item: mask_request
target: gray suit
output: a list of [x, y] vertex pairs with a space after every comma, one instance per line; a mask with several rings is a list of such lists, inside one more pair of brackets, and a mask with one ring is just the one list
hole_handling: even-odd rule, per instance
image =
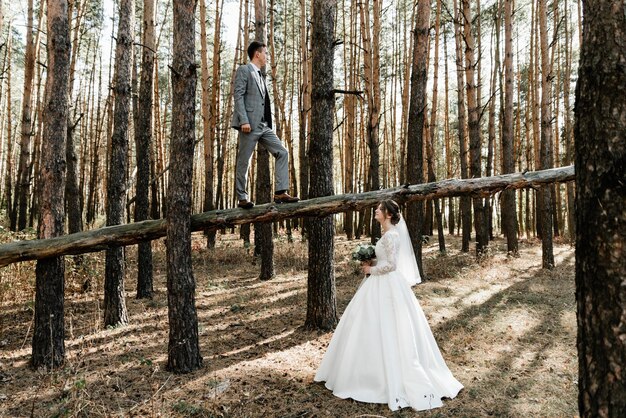
[[[266, 102], [265, 98], [266, 90], [263, 79], [259, 78], [260, 84], [254, 76], [254, 67], [250, 64], [240, 66], [237, 70], [234, 81], [234, 109], [231, 123], [231, 127], [239, 130], [239, 148], [237, 156], [236, 173], [236, 192], [238, 199], [244, 199], [249, 200], [249, 196], [246, 190], [250, 159], [259, 141], [276, 159], [275, 170], [275, 190], [287, 190], [289, 186], [288, 163], [288, 153], [272, 129], [268, 125], [264, 118]], [[248, 134], [241, 131], [240, 126], [248, 123], [251, 125], [251, 130]]]

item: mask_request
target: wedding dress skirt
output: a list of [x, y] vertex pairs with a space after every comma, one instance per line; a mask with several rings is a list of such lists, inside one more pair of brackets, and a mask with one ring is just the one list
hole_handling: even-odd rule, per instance
[[[463, 387], [454, 377], [446, 365], [418, 301], [404, 278], [393, 267], [394, 271], [378, 275], [373, 274], [365, 279], [347, 307], [337, 327], [315, 377], [315, 381], [326, 381], [325, 385], [335, 396], [370, 403], [387, 403], [392, 411], [409, 406], [416, 410], [425, 410], [442, 406], [442, 397], [454, 398]], [[381, 252], [377, 244], [377, 255]]]

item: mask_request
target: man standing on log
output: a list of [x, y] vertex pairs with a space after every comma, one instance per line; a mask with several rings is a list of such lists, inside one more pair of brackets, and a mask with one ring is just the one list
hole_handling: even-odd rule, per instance
[[282, 144], [272, 129], [271, 106], [264, 75], [261, 70], [267, 63], [267, 53], [265, 44], [254, 40], [248, 47], [247, 52], [251, 63], [238, 67], [234, 82], [234, 109], [231, 126], [239, 131], [239, 147], [236, 168], [236, 193], [239, 200], [237, 205], [241, 208], [248, 209], [253, 207], [254, 203], [250, 201], [246, 188], [247, 184], [250, 160], [258, 141], [276, 158], [275, 173], [275, 187], [274, 202], [279, 203], [288, 203], [297, 202], [299, 198], [290, 196], [287, 192], [289, 185], [288, 162], [288, 152]]

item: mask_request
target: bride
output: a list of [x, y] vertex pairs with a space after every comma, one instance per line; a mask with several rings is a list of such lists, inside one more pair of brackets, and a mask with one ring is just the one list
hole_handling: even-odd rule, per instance
[[373, 266], [363, 265], [363, 272], [371, 275], [365, 278], [346, 309], [337, 327], [315, 377], [315, 381], [326, 381], [325, 385], [335, 396], [371, 403], [387, 403], [392, 411], [409, 406], [416, 410], [426, 410], [442, 406], [442, 397], [454, 398], [463, 387], [453, 376], [444, 361], [421, 308], [410, 287], [421, 281], [406, 225], [400, 214], [398, 203], [392, 200], [385, 200], [379, 204], [375, 212], [375, 219], [381, 224], [383, 235], [376, 245], [377, 264]]

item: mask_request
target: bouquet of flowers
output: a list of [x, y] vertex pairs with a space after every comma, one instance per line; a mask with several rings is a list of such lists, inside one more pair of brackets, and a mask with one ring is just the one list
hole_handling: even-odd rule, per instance
[[376, 256], [375, 251], [375, 247], [370, 244], [360, 244], [356, 246], [352, 253], [352, 259], [367, 264], [371, 264], [371, 262]]

